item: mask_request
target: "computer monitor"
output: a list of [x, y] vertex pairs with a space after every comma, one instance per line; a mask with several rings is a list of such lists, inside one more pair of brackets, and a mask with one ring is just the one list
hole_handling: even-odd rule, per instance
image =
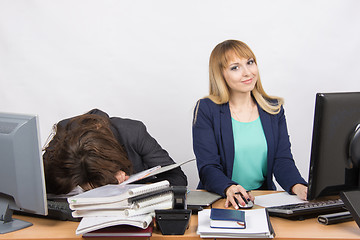
[[47, 205], [43, 165], [39, 135], [38, 117], [32, 115], [20, 114], [0, 113], [0, 163], [1, 161], [0, 173], [0, 233], [6, 233], [18, 230], [32, 225], [31, 223], [16, 219], [12, 217], [14, 209], [15, 210], [42, 215], [47, 215]]
[[309, 170], [308, 193], [307, 200], [313, 200], [323, 196], [338, 195], [343, 191], [358, 189], [360, 185], [359, 180], [360, 142], [360, 92], [344, 92], [340, 93], [317, 93], [316, 96], [314, 118], [310, 165]]

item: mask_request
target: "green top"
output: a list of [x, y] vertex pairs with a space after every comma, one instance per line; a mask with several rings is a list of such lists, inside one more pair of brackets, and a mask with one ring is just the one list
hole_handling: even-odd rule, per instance
[[254, 121], [250, 122], [240, 122], [232, 118], [232, 122], [234, 141], [234, 146], [235, 150], [232, 180], [236, 182], [247, 190], [257, 189], [262, 186], [266, 176], [267, 170], [267, 144], [260, 118], [258, 118]]

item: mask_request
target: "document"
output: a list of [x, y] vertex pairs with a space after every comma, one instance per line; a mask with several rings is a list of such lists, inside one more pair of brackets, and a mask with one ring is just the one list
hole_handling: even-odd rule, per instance
[[121, 225], [128, 225], [138, 227], [144, 229], [148, 228], [151, 223], [152, 223], [154, 215], [154, 213], [148, 213], [150, 214], [136, 216], [132, 217], [125, 217], [121, 216], [113, 217], [84, 217], [79, 224], [77, 230], [76, 228], [76, 233], [77, 235], [82, 234], [100, 229], [112, 226]]
[[72, 212], [72, 217], [109, 217], [120, 216], [127, 217], [145, 214], [156, 211], [154, 209], [171, 209], [173, 206], [173, 191], [168, 193], [145, 201], [139, 201], [138, 203], [134, 203], [133, 207], [125, 209], [102, 209], [104, 208], [99, 209], [81, 210], [76, 210]]
[[167, 166], [164, 166], [160, 168], [155, 171], [150, 173], [147, 177], [149, 177], [165, 172], [181, 166], [185, 164], [196, 160], [194, 159], [189, 159], [191, 160], [187, 160], [179, 163], [172, 164]]
[[275, 234], [271, 225], [266, 209], [262, 209], [246, 210], [246, 215], [245, 219], [246, 223], [246, 229], [235, 229], [213, 228], [210, 227], [210, 219], [211, 209], [205, 209], [198, 212], [198, 227], [197, 232], [201, 238], [234, 238], [232, 237], [241, 238], [274, 238]]
[[124, 185], [135, 182], [148, 177], [151, 176], [153, 175], [151, 174], [161, 169], [161, 166], [156, 166], [149, 169], [147, 169], [138, 173], [134, 174], [130, 176], [129, 175], [129, 179], [121, 183], [120, 185]]
[[189, 159], [191, 160], [187, 160], [180, 163], [176, 163], [166, 166], [157, 166], [143, 171], [132, 175], [129, 177], [130, 178], [119, 185], [124, 185], [135, 182], [135, 183], [140, 180], [141, 180], [160, 174], [164, 172], [169, 171], [178, 167], [182, 166], [182, 165], [195, 160], [196, 159]]
[[258, 196], [255, 197], [255, 204], [263, 207], [267, 207], [280, 206], [284, 205], [301, 203], [308, 202], [298, 198], [296, 195], [290, 195], [289, 193], [285, 192], [278, 192], [280, 193], [275, 193]]
[[163, 188], [158, 190], [146, 193], [133, 197], [132, 197], [119, 201], [97, 204], [98, 203], [82, 204], [69, 204], [70, 209], [73, 210], [89, 211], [90, 210], [112, 210], [116, 209], [118, 210], [122, 209], [123, 210], [131, 208], [138, 208], [154, 204], [155, 203], [161, 202], [173, 197], [173, 187]]
[[110, 184], [93, 189], [67, 199], [73, 210], [77, 205], [88, 204], [86, 205], [93, 204], [98, 204], [111, 203], [123, 201], [127, 201], [128, 198], [137, 196], [162, 189], [170, 187], [170, 183], [166, 180], [150, 184], [129, 184], [125, 185], [115, 184]]
[[126, 181], [121, 184], [110, 184], [93, 189], [68, 198], [68, 202], [71, 209], [76, 211], [72, 212], [73, 217], [83, 217], [75, 234], [81, 234], [116, 225], [129, 225], [146, 229], [152, 220], [157, 209], [171, 209], [174, 204], [173, 190], [167, 180], [149, 184], [137, 184], [136, 181], [141, 180], [154, 175], [171, 170], [195, 159], [192, 159], [184, 162], [163, 167], [156, 167], [133, 175]]

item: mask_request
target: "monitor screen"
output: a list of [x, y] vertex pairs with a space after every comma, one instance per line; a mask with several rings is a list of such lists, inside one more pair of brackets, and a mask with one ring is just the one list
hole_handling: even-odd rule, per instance
[[22, 114], [0, 113], [0, 160], [1, 164], [0, 171], [0, 232], [5, 233], [31, 226], [32, 224], [24, 221], [12, 218], [12, 214], [14, 210], [43, 215], [47, 215], [47, 205], [44, 176], [43, 165], [39, 135], [39, 129], [37, 116]]
[[339, 195], [341, 191], [359, 189], [359, 167], [358, 163], [360, 159], [356, 159], [358, 155], [349, 153], [354, 151], [360, 152], [360, 128], [358, 127], [360, 123], [360, 92], [344, 92], [342, 93], [320, 93], [316, 94], [315, 108], [313, 129], [309, 177], [308, 200], [312, 200], [322, 196]]

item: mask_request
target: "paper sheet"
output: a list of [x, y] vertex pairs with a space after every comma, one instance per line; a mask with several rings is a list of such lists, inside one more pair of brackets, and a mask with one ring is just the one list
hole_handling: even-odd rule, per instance
[[285, 205], [292, 204], [302, 203], [307, 202], [298, 198], [296, 195], [290, 195], [289, 193], [285, 192], [280, 192], [278, 193], [268, 194], [255, 197], [255, 204], [264, 207], [268, 207]]
[[219, 237], [217, 238], [226, 237], [232, 237], [236, 236], [238, 238], [248, 237], [259, 238], [271, 238], [272, 236], [269, 229], [268, 220], [266, 214], [265, 209], [246, 210], [245, 213], [246, 229], [232, 229], [210, 228], [210, 215], [211, 209], [204, 209], [198, 213], [198, 226], [197, 233], [200, 234], [200, 237]]
[[140, 180], [149, 176], [150, 176], [151, 173], [156, 171], [162, 168], [160, 167], [162, 166], [156, 166], [151, 168], [132, 175], [131, 175], [128, 180], [125, 181], [120, 184], [120, 185], [124, 185], [135, 182], [136, 181]]

